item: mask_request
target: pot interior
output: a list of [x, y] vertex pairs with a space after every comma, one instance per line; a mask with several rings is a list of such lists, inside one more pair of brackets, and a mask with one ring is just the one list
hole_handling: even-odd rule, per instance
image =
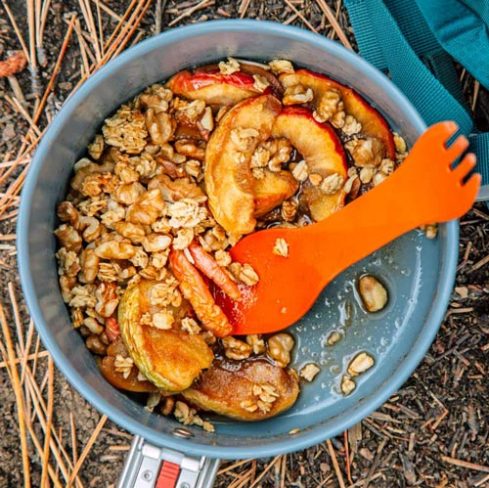
[[[291, 330], [297, 341], [294, 364], [298, 368], [309, 361], [321, 365], [321, 372], [312, 383], [303, 385], [299, 400], [291, 410], [272, 420], [250, 424], [215, 418], [216, 434], [208, 434], [198, 428], [188, 427], [189, 438], [181, 438], [181, 425], [171, 419], [148, 413], [141, 405], [110, 386], [98, 372], [94, 359], [73, 327], [58, 288], [53, 231], [56, 205], [63, 198], [72, 167], [106, 118], [121, 104], [152, 83], [161, 81], [182, 68], [214, 61], [227, 56], [259, 60], [282, 58], [326, 74], [357, 89], [388, 118], [394, 128], [411, 144], [425, 127], [418, 115], [387, 79], [359, 58], [333, 42], [298, 29], [264, 22], [226, 21], [178, 29], [149, 40], [130, 50], [104, 68], [71, 97], [48, 131], [35, 156], [23, 196], [19, 232], [19, 250], [22, 281], [30, 308], [43, 341], [68, 379], [90, 402], [124, 427], [156, 444], [185, 449], [190, 454], [204, 454], [226, 458], [265, 456], [302, 448], [336, 434], [355, 423], [378, 406], [407, 378], [424, 354], [435, 334], [445, 309], [455, 271], [457, 228], [455, 223], [441, 226], [438, 238], [430, 242], [418, 231], [410, 233], [349, 269], [324, 290], [313, 309]], [[390, 298], [387, 308], [380, 313], [368, 314], [363, 310], [355, 288], [355, 280], [365, 272], [376, 274], [387, 286]], [[359, 351], [367, 351], [375, 357], [375, 366], [358, 380], [356, 390], [346, 398], [339, 393], [339, 382], [348, 360]], [[333, 330], [340, 330], [344, 338], [332, 348], [324, 345], [326, 337]]]

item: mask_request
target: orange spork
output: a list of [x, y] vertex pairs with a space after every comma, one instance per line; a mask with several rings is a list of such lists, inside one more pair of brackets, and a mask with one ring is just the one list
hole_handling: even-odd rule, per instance
[[[470, 175], [476, 163], [475, 155], [469, 153], [453, 168], [454, 164], [468, 147], [468, 140], [461, 135], [448, 147], [448, 140], [459, 130], [455, 122], [441, 122], [432, 126], [421, 136], [399, 168], [382, 183], [321, 222], [301, 228], [274, 228], [257, 232], [242, 239], [231, 251], [233, 261], [251, 264], [261, 278], [254, 287], [241, 287], [241, 300], [234, 301], [222, 293], [217, 293], [216, 299], [233, 326], [233, 334], [252, 334], [273, 332], [287, 327], [301, 318], [311, 307], [324, 287], [343, 270], [400, 236], [420, 226], [459, 218], [472, 207], [482, 179], [479, 174]], [[278, 239], [283, 239], [289, 248], [287, 257], [272, 253]]]

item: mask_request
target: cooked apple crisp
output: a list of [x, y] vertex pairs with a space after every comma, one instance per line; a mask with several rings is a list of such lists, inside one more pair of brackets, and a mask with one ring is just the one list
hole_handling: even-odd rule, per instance
[[[273, 60], [266, 66], [229, 59], [217, 64], [179, 72], [165, 83], [152, 85], [110, 116], [78, 162], [65, 199], [58, 206], [59, 224], [55, 232], [59, 245], [57, 253], [61, 293], [70, 310], [73, 324], [97, 358], [102, 375], [116, 388], [149, 395], [147, 407], [212, 432], [213, 426], [198, 415], [199, 410], [213, 411], [239, 420], [260, 420], [274, 416], [293, 405], [299, 393], [299, 376], [290, 366], [295, 339], [285, 332], [271, 336], [233, 337], [229, 319], [213, 299], [217, 290], [238, 301], [244, 288], [256, 285], [261, 278], [248, 263], [233, 262], [229, 249], [244, 235], [269, 226], [299, 226], [322, 220], [371, 187], [382, 182], [406, 155], [406, 144], [398, 134], [392, 133], [383, 117], [355, 91], [321, 74], [295, 68], [288, 60]], [[353, 365], [366, 369], [373, 365], [358, 355], [342, 382], [346, 394], [354, 390]], [[286, 258], [290, 249], [282, 238], [276, 242], [273, 253]], [[311, 363], [302, 370], [301, 376], [311, 382], [320, 370]]]

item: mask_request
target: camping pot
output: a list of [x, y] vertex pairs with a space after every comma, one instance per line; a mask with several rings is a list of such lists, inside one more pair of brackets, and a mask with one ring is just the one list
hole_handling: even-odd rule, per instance
[[[59, 289], [55, 253], [56, 204], [63, 199], [75, 163], [107, 117], [123, 103], [151, 84], [161, 81], [183, 68], [212, 62], [230, 56], [251, 60], [288, 59], [297, 65], [324, 73], [341, 82], [352, 86], [384, 114], [393, 128], [412, 145], [425, 128], [425, 124], [407, 99], [384, 75], [354, 53], [325, 38], [298, 28], [263, 21], [225, 20], [172, 29], [132, 47], [97, 72], [69, 98], [46, 132], [33, 158], [22, 194], [18, 230], [18, 251], [21, 280], [27, 303], [42, 341], [67, 379], [89, 402], [119, 425], [138, 436], [133, 446], [131, 461], [126, 467], [121, 486], [154, 486], [157, 474], [161, 479], [171, 479], [172, 466], [177, 465], [179, 487], [210, 486], [217, 466], [216, 458], [228, 459], [266, 457], [303, 449], [343, 432], [382, 405], [406, 380], [427, 351], [443, 318], [453, 285], [457, 262], [458, 226], [456, 222], [440, 225], [437, 239], [429, 240], [419, 230], [409, 233], [347, 270], [325, 289], [313, 308], [291, 331], [297, 341], [293, 365], [297, 368], [312, 360], [322, 368], [313, 383], [303, 385], [299, 399], [293, 408], [277, 417], [257, 423], [246, 423], [217, 417], [212, 419], [217, 431], [209, 434], [197, 427], [183, 426], [172, 419], [146, 411], [143, 406], [109, 385], [99, 372], [94, 358], [73, 326]], [[361, 306], [355, 284], [358, 277], [367, 272], [378, 276], [387, 286], [390, 298], [387, 308], [375, 314], [367, 314]], [[341, 376], [349, 360], [361, 350], [374, 355], [376, 365], [358, 379], [357, 387], [351, 395], [343, 396], [338, 388]], [[339, 330], [344, 338], [333, 347], [325, 346], [325, 339], [332, 330]], [[166, 468], [158, 472], [157, 467], [162, 459]]]

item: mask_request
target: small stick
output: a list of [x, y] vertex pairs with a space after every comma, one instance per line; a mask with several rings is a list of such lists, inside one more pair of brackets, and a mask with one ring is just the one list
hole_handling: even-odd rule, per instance
[[73, 414], [74, 413], [70, 412], [70, 429], [71, 435], [72, 453], [73, 465], [76, 465], [78, 458], [77, 438], [76, 433], [76, 425]]
[[28, 49], [20, 30], [15, 20], [15, 18], [5, 0], [1, 0], [4, 8], [15, 32], [24, 53], [28, 62], [30, 62], [30, 58]]
[[95, 53], [97, 61], [100, 61], [101, 57], [101, 53], [99, 43], [98, 45], [99, 39], [96, 30], [92, 12], [90, 5], [87, 0], [78, 0], [79, 2], [80, 8], [89, 32], [93, 46], [94, 44]]
[[316, 0], [316, 2], [324, 14], [331, 25], [338, 38], [347, 49], [353, 50], [352, 46], [344, 32], [341, 27], [336, 17], [328, 5], [325, 0]]
[[10, 366], [12, 385], [16, 399], [17, 414], [18, 418], [21, 446], [24, 481], [24, 487], [27, 488], [31, 487], [30, 474], [30, 466], [27, 442], [26, 421], [24, 407], [24, 397], [20, 383], [20, 380], [15, 362], [16, 357], [11, 336], [2, 305], [0, 303], [0, 322], [6, 344], [7, 354]]
[[90, 0], [95, 3], [96, 3], [98, 8], [100, 8], [109, 15], [116, 20], [119, 21], [121, 20], [121, 16], [120, 16], [111, 9], [109, 7], [99, 0]]
[[49, 463], [49, 459], [51, 434], [53, 413], [54, 397], [54, 364], [52, 359], [50, 356], [48, 359], [48, 395], [47, 418], [47, 423], [44, 441], [44, 447], [41, 482], [41, 488], [45, 487], [49, 488], [47, 467]]
[[218, 471], [218, 475], [221, 475], [230, 471], [238, 467], [251, 462], [251, 460], [243, 460], [236, 462], [229, 466]]
[[441, 455], [441, 459], [445, 462], [456, 466], [481, 472], [489, 473], [489, 466], [485, 466], [478, 464], [470, 462], [465, 461], [451, 457]]
[[71, 484], [78, 474], [78, 472], [83, 464], [98, 436], [103, 427], [107, 420], [107, 416], [103, 415], [100, 420], [87, 443], [74, 467], [70, 477], [68, 481], [68, 486]]
[[339, 466], [333, 446], [330, 440], [329, 439], [325, 441], [328, 449], [328, 452], [332, 461], [333, 465], [337, 478], [340, 488], [345, 488], [345, 484], [343, 476]]
[[301, 20], [310, 30], [316, 33], [317, 33], [317, 31], [307, 19], [303, 16], [301, 12], [299, 12], [293, 4], [288, 0], [284, 0], [284, 1], [287, 5]]
[[52, 90], [56, 79], [59, 73], [61, 66], [62, 62], [69, 44], [75, 23], [76, 19], [76, 15], [72, 15], [71, 19], [60, 50], [59, 54], [49, 81], [42, 98], [38, 108], [33, 118], [34, 123], [37, 123], [41, 115], [45, 105], [48, 97]]
[[34, 0], [27, 0], [27, 13], [29, 36], [30, 69], [31, 71], [33, 90], [37, 97], [39, 88], [37, 78], [38, 74], [37, 59], [36, 57], [35, 42], [36, 31], [35, 26], [35, 15]]
[[[26, 354], [22, 357], [21, 366], [21, 384], [23, 384], [25, 379], [25, 367], [28, 361], [29, 355], [27, 354], [31, 347], [34, 334], [34, 324], [31, 318], [29, 325], [25, 349]], [[38, 358], [40, 354], [48, 356], [50, 354], [46, 351], [43, 351], [38, 354]]]
[[256, 486], [266, 474], [277, 462], [277, 461], [281, 459], [281, 456], [277, 456], [272, 460], [259, 476], [255, 479], [253, 483], [249, 488], [252, 488]]
[[240, 16], [240, 18], [244, 18], [246, 14], [248, 9], [251, 2], [251, 0], [242, 0], [238, 12]]
[[50, 8], [51, 0], [44, 0], [41, 11], [41, 20], [39, 30], [39, 36], [40, 42], [38, 47], [42, 49], [43, 45], [43, 40], [46, 23], [48, 15]]
[[190, 16], [197, 11], [212, 5], [215, 3], [214, 0], [203, 0], [194, 6], [186, 10], [179, 16], [170, 22], [169, 22], [168, 26], [170, 27], [178, 23], [182, 20]]
[[345, 456], [345, 462], [347, 478], [349, 483], [352, 484], [353, 482], [351, 476], [351, 463], [349, 451], [349, 441], [348, 430], [345, 430], [344, 433]]

